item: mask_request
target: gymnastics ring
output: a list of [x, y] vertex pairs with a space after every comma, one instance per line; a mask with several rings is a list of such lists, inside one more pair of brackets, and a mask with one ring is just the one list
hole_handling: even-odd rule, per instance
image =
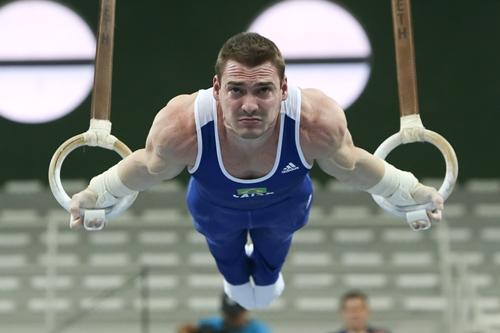
[[[75, 136], [67, 140], [57, 149], [52, 158], [49, 167], [49, 182], [50, 188], [54, 196], [60, 205], [69, 212], [70, 203], [71, 199], [65, 191], [62, 185], [60, 174], [62, 165], [67, 156], [76, 149], [83, 146], [95, 146], [115, 151], [123, 158], [131, 154], [131, 150], [121, 141], [114, 136], [110, 134], [111, 122], [103, 120], [91, 119], [91, 125], [88, 131]], [[130, 207], [135, 200], [138, 192], [128, 195], [122, 198], [113, 206], [105, 209], [105, 218], [107, 219], [115, 217]], [[86, 229], [93, 230], [96, 228]]]
[[[413, 124], [408, 126], [403, 125], [400, 131], [386, 139], [377, 149], [374, 155], [382, 159], [386, 158], [390, 152], [400, 145], [415, 142], [427, 142], [433, 145], [439, 149], [445, 160], [446, 166], [446, 172], [445, 177], [438, 191], [445, 201], [452, 192], [456, 182], [458, 174], [458, 161], [454, 149], [445, 138], [435, 132], [425, 129], [421, 123], [418, 125]], [[409, 224], [415, 231], [414, 222], [420, 221], [424, 227], [417, 230], [424, 230], [430, 228], [430, 222], [425, 220], [426, 209], [431, 208], [424, 205], [417, 205], [401, 207], [392, 204], [383, 197], [378, 195], [371, 195], [376, 203], [385, 210], [398, 216], [406, 217]], [[405, 117], [412, 117], [413, 122], [421, 120], [419, 115], [411, 115]], [[402, 117], [402, 124], [409, 118]]]

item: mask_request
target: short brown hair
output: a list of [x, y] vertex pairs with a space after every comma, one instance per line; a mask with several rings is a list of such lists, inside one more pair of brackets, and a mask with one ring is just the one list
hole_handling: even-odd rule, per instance
[[220, 79], [223, 73], [223, 70], [228, 60], [233, 60], [244, 65], [251, 67], [257, 66], [269, 61], [277, 68], [280, 78], [280, 82], [284, 79], [285, 65], [284, 59], [280, 51], [274, 42], [256, 33], [248, 32], [242, 32], [230, 37], [224, 44], [220, 50], [215, 65], [215, 72], [219, 79]]
[[363, 301], [364, 303], [368, 303], [368, 298], [366, 294], [359, 290], [351, 290], [342, 295], [340, 302], [340, 308], [343, 309], [348, 300], [355, 299], [359, 299]]

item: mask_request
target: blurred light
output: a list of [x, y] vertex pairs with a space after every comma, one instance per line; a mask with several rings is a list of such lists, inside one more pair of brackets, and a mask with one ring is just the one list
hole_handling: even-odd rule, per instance
[[261, 13], [249, 27], [248, 31], [256, 32], [274, 41], [283, 53], [287, 63], [286, 74], [290, 83], [305, 88], [318, 88], [333, 98], [344, 108], [350, 106], [362, 93], [368, 80], [371, 69], [369, 58], [371, 54], [371, 47], [365, 31], [356, 19], [345, 9], [331, 2], [323, 0], [289, 0], [280, 2]]
[[96, 40], [90, 28], [76, 13], [61, 4], [45, 0], [25, 0], [12, 2], [0, 7], [0, 78], [0, 115], [13, 121], [25, 123], [42, 123], [57, 119], [73, 111], [88, 95], [92, 87], [93, 79], [93, 61], [95, 54]]

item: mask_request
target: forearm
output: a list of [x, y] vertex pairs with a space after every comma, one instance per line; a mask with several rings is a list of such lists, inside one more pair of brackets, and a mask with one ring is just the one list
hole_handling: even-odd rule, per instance
[[98, 201], [101, 206], [107, 206], [113, 204], [119, 198], [133, 193], [137, 191], [142, 191], [164, 180], [173, 178], [181, 172], [184, 167], [180, 164], [176, 164], [173, 162], [169, 162], [157, 156], [152, 154], [145, 149], [140, 149], [128, 156], [117, 164], [101, 174], [93, 178], [88, 187], [98, 195]]
[[[349, 161], [351, 166], [350, 168], [335, 167], [339, 179], [357, 188], [368, 192], [372, 194], [384, 197], [395, 205], [401, 206], [412, 205], [421, 202], [432, 200], [430, 197], [414, 196], [417, 190], [423, 187], [412, 173], [401, 170], [388, 163], [357, 147], [353, 147], [347, 155], [338, 154], [336, 160], [345, 164], [345, 161]], [[434, 191], [426, 191], [427, 194], [434, 195]], [[439, 203], [435, 206], [441, 206]], [[436, 202], [440, 201], [436, 198]]]
[[144, 148], [136, 151], [118, 163], [117, 168], [118, 175], [122, 183], [128, 188], [135, 191], [142, 191], [168, 178], [165, 172], [153, 172], [151, 169], [151, 158], [148, 158], [148, 154]]
[[326, 172], [340, 180], [358, 189], [366, 191], [372, 194], [379, 195], [388, 198], [399, 204], [408, 204], [413, 202], [413, 193], [417, 187], [418, 181], [413, 174], [400, 170], [360, 148], [352, 146], [345, 150], [339, 150], [327, 160], [320, 163], [320, 165]]
[[383, 177], [385, 170], [384, 162], [380, 159], [360, 148], [353, 147], [349, 154], [337, 154], [324, 161], [318, 161], [320, 167], [328, 174], [360, 190], [366, 190], [376, 185]]

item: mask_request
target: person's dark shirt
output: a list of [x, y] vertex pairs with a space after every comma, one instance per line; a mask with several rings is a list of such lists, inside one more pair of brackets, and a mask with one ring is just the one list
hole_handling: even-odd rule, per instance
[[[369, 327], [366, 331], [366, 333], [390, 333], [390, 332], [384, 329], [378, 328]], [[342, 330], [334, 332], [331, 333], [348, 333], [350, 332], [342, 328]]]

